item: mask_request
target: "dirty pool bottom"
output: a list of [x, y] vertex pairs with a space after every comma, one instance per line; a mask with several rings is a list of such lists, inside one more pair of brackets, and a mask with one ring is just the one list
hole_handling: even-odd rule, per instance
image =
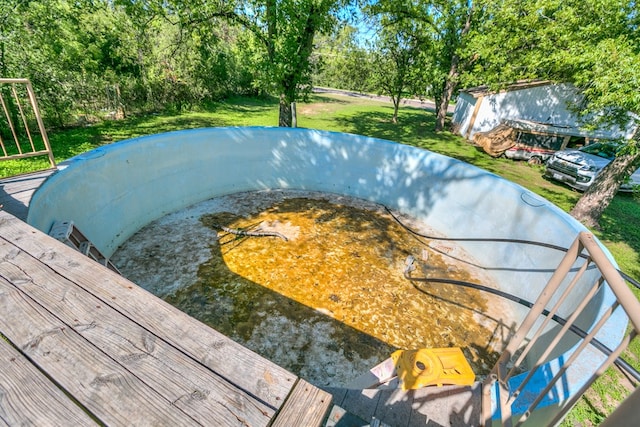
[[[112, 259], [126, 277], [236, 341], [318, 386], [342, 387], [389, 356], [396, 349], [462, 347], [477, 376], [486, 374], [498, 356], [492, 349], [500, 349], [510, 332], [504, 325], [510, 324], [508, 307], [495, 296], [452, 285], [416, 283], [417, 289], [402, 276], [407, 255], [415, 256], [419, 269], [413, 275], [447, 278], [491, 285], [488, 279], [456, 245], [414, 237], [378, 204], [326, 193], [289, 191], [262, 191], [233, 194], [209, 200], [163, 217], [142, 229], [121, 246]], [[406, 216], [398, 215], [403, 223], [424, 233], [433, 234], [432, 230]], [[246, 236], [253, 233], [268, 234], [263, 236]]]

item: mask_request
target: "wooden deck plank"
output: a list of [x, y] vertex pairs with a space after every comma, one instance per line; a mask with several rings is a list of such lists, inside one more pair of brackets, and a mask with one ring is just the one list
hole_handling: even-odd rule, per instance
[[81, 284], [105, 305], [114, 309], [130, 319], [135, 319], [141, 326], [152, 334], [164, 337], [169, 344], [190, 355], [207, 367], [243, 390], [255, 396], [273, 408], [279, 409], [295, 383], [296, 376], [236, 343], [225, 336], [190, 317], [124, 278], [108, 270], [103, 266], [88, 259], [78, 259], [76, 251], [36, 230], [8, 214], [0, 211], [0, 235], [71, 281]]
[[4, 278], [0, 276], [0, 332], [17, 347], [36, 365], [51, 376], [63, 388], [98, 419], [106, 424], [124, 425], [183, 424], [194, 424], [193, 420], [176, 407], [160, 397], [157, 393], [133, 375], [121, 369], [119, 365], [41, 307]]
[[381, 390], [368, 389], [362, 390], [348, 390], [344, 397], [340, 406], [357, 416], [365, 420], [371, 420], [376, 413], [376, 409], [378, 406], [379, 400], [382, 393]]
[[[160, 337], [153, 335], [89, 294], [80, 287], [54, 272], [16, 247], [0, 239], [0, 258], [21, 267], [4, 266], [2, 274], [23, 291], [72, 329], [122, 365], [122, 369], [132, 373], [174, 405], [202, 424], [236, 425], [239, 419], [253, 426], [267, 425], [276, 410], [249, 395], [240, 392], [225, 380], [168, 344]], [[129, 295], [118, 295], [111, 298], [125, 298]]]
[[[378, 399], [378, 403], [375, 409], [374, 416], [376, 419], [380, 420], [389, 425], [394, 426], [406, 426], [411, 418], [412, 414], [413, 390], [405, 391], [398, 389], [393, 389], [389, 390], [381, 390]], [[426, 423], [421, 424], [425, 425]]]
[[0, 337], [0, 364], [2, 372], [0, 376], [0, 425], [82, 425], [87, 426], [96, 424], [87, 414], [84, 410], [67, 397], [60, 389], [38, 370], [19, 352], [3, 339]]
[[438, 426], [438, 425], [459, 427], [480, 425], [481, 399], [481, 385], [477, 383], [473, 386], [457, 386], [425, 387], [420, 389], [403, 391], [399, 389], [366, 389], [362, 390], [352, 389], [326, 388], [333, 395], [335, 404], [352, 414], [364, 420], [370, 421], [374, 418], [388, 425], [396, 427], [413, 427], [429, 425]]
[[300, 379], [297, 383], [292, 392], [273, 422], [271, 427], [285, 427], [298, 426], [313, 427], [320, 426], [328, 415], [328, 411], [332, 403], [332, 395], [310, 384], [304, 380]]
[[35, 190], [56, 170], [52, 169], [44, 171], [16, 176], [0, 180], [0, 203], [3, 207], [2, 209], [10, 213], [20, 219], [26, 221], [28, 210], [28, 205]]

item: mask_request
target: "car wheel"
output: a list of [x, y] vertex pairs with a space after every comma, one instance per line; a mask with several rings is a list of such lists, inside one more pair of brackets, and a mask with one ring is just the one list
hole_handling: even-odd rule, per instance
[[532, 156], [527, 162], [528, 164], [533, 165], [539, 165], [543, 164], [543, 161], [541, 157], [537, 156]]

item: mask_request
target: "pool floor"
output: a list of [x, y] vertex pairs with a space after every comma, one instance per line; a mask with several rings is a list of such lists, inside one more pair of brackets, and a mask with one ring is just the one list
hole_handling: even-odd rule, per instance
[[[478, 377], [486, 374], [497, 358], [497, 353], [512, 332], [510, 308], [497, 297], [454, 285], [411, 283], [402, 276], [406, 258], [410, 255], [417, 259], [418, 269], [414, 275], [448, 278], [495, 286], [485, 272], [477, 268], [461, 247], [453, 243], [419, 238], [409, 232], [380, 205], [357, 199], [325, 193], [280, 190], [239, 193], [209, 200], [166, 216], [146, 226], [121, 246], [111, 259], [125, 276], [192, 316], [204, 322], [254, 351], [319, 386], [340, 387], [386, 358], [396, 349], [461, 347]], [[395, 212], [400, 221], [424, 233], [435, 234], [426, 225]]]

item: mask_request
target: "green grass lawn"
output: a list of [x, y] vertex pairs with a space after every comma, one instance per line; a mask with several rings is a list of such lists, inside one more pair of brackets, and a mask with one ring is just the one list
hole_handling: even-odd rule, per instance
[[[453, 157], [490, 171], [528, 188], [568, 212], [580, 197], [580, 193], [542, 177], [543, 167], [501, 158], [495, 160], [457, 135], [448, 132], [434, 133], [434, 114], [421, 109], [406, 107], [400, 109], [398, 125], [391, 123], [392, 107], [386, 103], [335, 95], [313, 95], [308, 103], [298, 103], [298, 126], [310, 128], [353, 133], [386, 139], [426, 149]], [[122, 120], [100, 122], [92, 125], [51, 132], [49, 138], [58, 162], [91, 149], [117, 141], [143, 135], [190, 128], [228, 126], [272, 126], [277, 124], [277, 99], [263, 99], [235, 98], [223, 103], [212, 104], [194, 111], [171, 115], [161, 114], [133, 117]], [[640, 279], [640, 202], [634, 196], [618, 195], [605, 212], [601, 222], [601, 230], [593, 231], [613, 254], [622, 269], [637, 280]], [[589, 391], [567, 418], [565, 425], [593, 425], [602, 420], [629, 391], [618, 372], [610, 369]], [[48, 167], [46, 160], [28, 159], [24, 160], [0, 162], [0, 178]], [[640, 344], [636, 343], [625, 357], [639, 369]]]

